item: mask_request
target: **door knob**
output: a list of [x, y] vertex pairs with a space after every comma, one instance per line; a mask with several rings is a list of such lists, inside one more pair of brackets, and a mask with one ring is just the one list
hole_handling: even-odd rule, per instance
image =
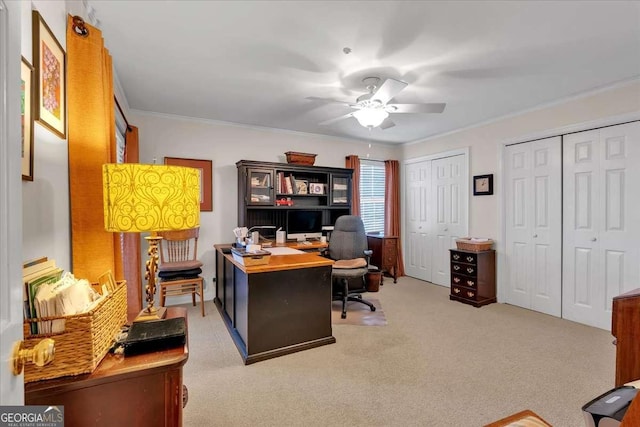
[[448, 231], [448, 228], [445, 228], [444, 230], [445, 232]]
[[535, 234], [534, 233], [533, 238], [537, 238], [538, 236], [539, 235]]
[[37, 343], [33, 349], [24, 349], [24, 341], [19, 341], [14, 344], [11, 359], [12, 373], [16, 376], [21, 374], [27, 361], [28, 362], [32, 362], [41, 368], [54, 360], [55, 348], [55, 341], [50, 338], [46, 338]]
[[596, 242], [598, 240], [596, 239], [598, 238], [595, 237], [591, 238], [592, 243], [593, 242]]

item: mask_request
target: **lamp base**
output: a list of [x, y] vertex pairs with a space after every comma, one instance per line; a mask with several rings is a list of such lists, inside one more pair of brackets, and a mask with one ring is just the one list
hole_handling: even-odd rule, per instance
[[143, 309], [139, 314], [132, 322], [142, 322], [158, 320], [164, 319], [166, 316], [166, 307], [158, 307], [160, 308], [152, 307], [152, 311], [148, 311], [148, 308]]

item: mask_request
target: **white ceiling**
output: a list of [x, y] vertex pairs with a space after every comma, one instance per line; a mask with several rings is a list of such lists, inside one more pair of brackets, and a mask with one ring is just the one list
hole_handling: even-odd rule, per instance
[[[94, 11], [131, 109], [389, 143], [401, 143], [419, 140], [531, 108], [640, 76], [640, 2], [586, 1], [475, 1], [467, 2], [349, 1], [88, 1]], [[362, 128], [353, 117], [324, 127], [317, 123], [351, 112], [349, 107], [309, 101], [307, 97], [328, 97], [351, 102], [366, 90], [360, 80], [368, 76], [399, 78], [409, 84], [394, 100], [401, 103], [445, 102], [447, 106], [443, 114], [392, 114], [396, 126], [387, 130]], [[353, 49], [349, 55], [343, 53], [344, 46]]]

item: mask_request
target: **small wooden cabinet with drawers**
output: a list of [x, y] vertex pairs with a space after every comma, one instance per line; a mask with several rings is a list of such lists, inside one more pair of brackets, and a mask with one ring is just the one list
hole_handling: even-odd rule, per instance
[[477, 307], [496, 302], [495, 259], [495, 251], [491, 250], [476, 252], [453, 249], [450, 250], [451, 270], [451, 288], [450, 299], [469, 304]]
[[379, 268], [381, 272], [385, 272], [394, 278], [394, 283], [397, 283], [397, 271], [398, 265], [397, 246], [398, 236], [387, 236], [380, 234], [367, 234], [368, 248], [373, 251], [371, 258], [371, 263]]

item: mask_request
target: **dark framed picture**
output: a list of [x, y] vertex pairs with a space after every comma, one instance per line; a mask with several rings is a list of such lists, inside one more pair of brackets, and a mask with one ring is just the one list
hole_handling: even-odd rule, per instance
[[212, 160], [187, 159], [183, 158], [165, 157], [164, 160], [164, 164], [167, 165], [181, 166], [194, 168], [200, 170], [200, 179], [201, 177], [200, 188], [201, 193], [200, 198], [200, 211], [213, 211], [212, 200]]
[[40, 14], [36, 11], [32, 11], [33, 51], [33, 63], [35, 71], [34, 88], [36, 104], [33, 113], [34, 119], [57, 135], [61, 138], [66, 138], [66, 56], [64, 50]]
[[493, 195], [493, 174], [489, 174], [487, 175], [479, 175], [473, 177], [473, 192], [474, 196], [477, 195]]
[[24, 57], [22, 57], [21, 70], [21, 103], [22, 151], [21, 149], [22, 157], [21, 161], [22, 177], [23, 180], [33, 181], [33, 152], [34, 148], [33, 125], [33, 68]]

